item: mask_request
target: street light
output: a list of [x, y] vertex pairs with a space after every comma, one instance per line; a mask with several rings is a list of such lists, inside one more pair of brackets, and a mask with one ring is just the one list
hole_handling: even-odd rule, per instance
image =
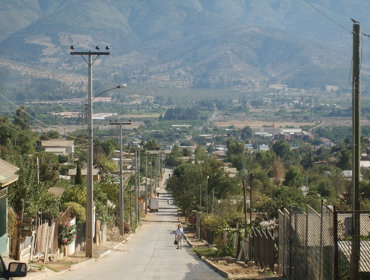
[[[74, 52], [74, 46], [69, 47], [71, 50], [70, 55], [81, 55], [82, 57], [88, 65], [88, 125], [88, 151], [87, 156], [88, 160], [87, 173], [87, 200], [86, 235], [86, 257], [93, 257], [93, 138], [92, 101], [92, 66], [99, 56], [104, 55], [110, 55], [110, 52], [99, 52], [100, 47], [96, 47], [96, 52]], [[108, 45], [105, 50], [109, 50]], [[85, 55], [89, 58], [86, 60]], [[91, 60], [94, 55], [95, 59]]]
[[92, 101], [99, 96], [105, 93], [106, 92], [116, 89], [118, 89], [122, 88], [122, 89], [126, 88], [127, 85], [125, 84], [119, 84], [121, 85], [117, 85], [116, 87], [108, 89], [102, 92], [95, 96], [94, 97], [92, 100]]

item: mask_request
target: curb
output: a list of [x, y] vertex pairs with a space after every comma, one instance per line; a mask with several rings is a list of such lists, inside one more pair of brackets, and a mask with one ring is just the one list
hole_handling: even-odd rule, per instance
[[60, 275], [68, 271], [70, 271], [84, 266], [92, 262], [98, 261], [100, 259], [107, 256], [111, 253], [111, 250], [108, 250], [103, 253], [97, 258], [92, 258], [86, 261], [76, 264], [71, 265], [69, 269], [64, 270], [56, 272], [49, 269], [48, 270], [47, 272], [42, 272], [44, 271], [32, 273], [33, 274], [32, 276], [30, 272], [24, 279], [31, 280], [39, 280], [44, 279], [55, 276]]
[[[232, 279], [233, 277], [233, 275], [225, 271], [218, 267], [210, 261], [204, 257], [199, 258], [211, 267], [218, 273], [222, 276], [228, 279]], [[192, 243], [184, 233], [184, 236], [189, 245], [193, 248], [194, 247]]]
[[227, 272], [221, 269], [212, 263], [212, 262], [207, 259], [203, 257], [201, 259], [205, 262], [210, 266], [222, 276], [228, 279], [232, 279], [233, 278], [233, 274]]

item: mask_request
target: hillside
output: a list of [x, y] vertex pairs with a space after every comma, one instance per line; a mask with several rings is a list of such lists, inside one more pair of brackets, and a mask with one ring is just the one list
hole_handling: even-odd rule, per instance
[[[364, 22], [362, 26], [365, 33], [370, 27], [365, 21], [370, 5], [366, 0], [347, 1], [317, 0], [311, 6], [308, 1], [284, 0], [194, 0], [182, 1], [168, 0], [164, 1], [144, 0], [37, 0], [29, 1], [16, 0], [0, 4], [0, 80], [7, 95], [9, 89], [18, 92], [33, 79], [38, 79], [35, 84], [60, 83], [73, 91], [81, 89], [81, 76], [87, 73], [86, 62], [81, 58], [70, 55], [70, 44], [82, 51], [93, 50], [96, 45], [111, 47], [111, 56], [99, 58], [94, 64], [94, 77], [104, 83], [134, 83], [153, 88], [164, 87], [196, 89], [211, 88], [245, 91], [264, 90], [269, 83], [286, 83], [291, 86], [310, 88], [333, 84], [347, 89], [352, 54], [351, 17]], [[24, 71], [19, 70], [9, 70], [9, 65], [53, 70], [48, 73], [60, 73], [54, 77], [40, 78], [37, 71], [28, 71], [26, 80]], [[39, 98], [45, 98], [47, 91], [37, 88], [34, 92], [43, 92]], [[14, 78], [8, 79], [10, 71], [17, 77], [18, 83], [14, 85]], [[367, 56], [363, 55], [363, 65], [366, 70]], [[70, 75], [68, 82], [59, 76]], [[71, 74], [77, 74], [75, 82]]]

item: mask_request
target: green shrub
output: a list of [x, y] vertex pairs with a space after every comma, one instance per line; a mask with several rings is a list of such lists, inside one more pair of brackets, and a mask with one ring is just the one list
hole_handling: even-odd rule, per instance
[[193, 248], [193, 250], [197, 255], [199, 257], [203, 256], [207, 258], [214, 258], [218, 256], [218, 251], [215, 249], [210, 247], [208, 248]]
[[69, 208], [71, 208], [71, 215], [72, 217], [76, 217], [76, 220], [80, 223], [82, 223], [86, 221], [86, 209], [81, 205], [75, 202], [67, 202], [63, 204], [62, 209], [64, 211], [65, 211]]

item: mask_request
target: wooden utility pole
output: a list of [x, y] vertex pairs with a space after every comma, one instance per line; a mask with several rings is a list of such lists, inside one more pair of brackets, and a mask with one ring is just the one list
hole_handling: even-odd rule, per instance
[[131, 122], [119, 122], [115, 121], [117, 122], [111, 122], [108, 124], [113, 125], [119, 125], [120, 127], [120, 154], [120, 169], [119, 174], [120, 178], [119, 199], [119, 231], [121, 236], [125, 235], [124, 234], [124, 204], [123, 183], [123, 162], [122, 155], [123, 151], [122, 132], [122, 126], [125, 125], [131, 125]]
[[148, 205], [148, 183], [147, 185], [148, 174], [147, 169], [148, 171], [148, 163], [147, 156], [144, 158], [146, 159], [145, 162], [146, 166], [145, 171], [145, 179], [146, 177], [145, 184], [145, 214], [147, 214], [148, 207], [147, 203]]
[[[94, 206], [93, 199], [93, 123], [92, 92], [92, 66], [98, 57], [102, 55], [110, 55], [110, 52], [73, 52], [74, 48], [72, 45], [71, 49], [72, 49], [71, 55], [81, 55], [88, 65], [88, 136], [87, 169], [87, 202], [86, 225], [86, 257], [93, 258], [93, 221], [94, 223], [93, 210]], [[89, 57], [86, 60], [84, 56]], [[96, 57], [92, 60], [92, 56]], [[100, 48], [96, 47], [97, 51]]]
[[360, 207], [359, 194], [360, 172], [360, 162], [361, 144], [360, 139], [361, 135], [360, 126], [360, 91], [361, 87], [360, 80], [360, 68], [361, 46], [360, 35], [361, 37], [361, 29], [359, 23], [354, 23], [353, 28], [353, 69], [352, 92], [353, 97], [352, 100], [352, 130], [353, 146], [352, 150], [353, 152], [352, 159], [353, 157], [352, 172], [352, 208], [353, 212], [352, 217], [352, 223], [353, 227], [352, 234], [351, 267], [351, 275], [350, 279], [358, 279], [359, 273], [360, 247]]

